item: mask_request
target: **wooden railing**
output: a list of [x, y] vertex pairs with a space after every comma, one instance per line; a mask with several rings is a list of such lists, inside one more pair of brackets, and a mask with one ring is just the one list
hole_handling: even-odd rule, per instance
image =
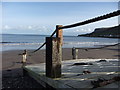
[[[67, 26], [58, 25], [61, 27], [56, 27], [55, 31], [52, 33], [50, 37], [53, 37], [56, 32], [60, 29], [64, 29], [71, 28], [84, 25], [95, 22], [106, 19], [120, 15], [120, 10], [116, 10], [118, 11], [115, 11], [111, 13], [104, 15], [100, 16], [87, 20], [86, 20], [82, 22], [77, 23], [70, 25], [65, 25]], [[45, 41], [39, 48], [32, 52], [32, 53], [36, 52], [42, 48], [46, 43]]]
[[[61, 77], [61, 69], [62, 53], [62, 48], [63, 34], [62, 35], [63, 30], [62, 29], [72, 28], [75, 27], [84, 25], [98, 21], [110, 18], [116, 16], [120, 15], [120, 10], [114, 12], [101, 16], [91, 19], [81, 22], [70, 25], [65, 26], [59, 25], [57, 25], [55, 30], [51, 35], [50, 37], [46, 37], [46, 42], [43, 43], [39, 48], [32, 52], [33, 53], [37, 52], [39, 50], [45, 45], [46, 45], [46, 76], [49, 77], [53, 78], [57, 78]], [[77, 51], [74, 52], [73, 50], [73, 53], [77, 52], [76, 53], [79, 51], [76, 49], [72, 49]], [[56, 37], [53, 37], [55, 33], [56, 33]], [[73, 58], [77, 58], [76, 56]]]

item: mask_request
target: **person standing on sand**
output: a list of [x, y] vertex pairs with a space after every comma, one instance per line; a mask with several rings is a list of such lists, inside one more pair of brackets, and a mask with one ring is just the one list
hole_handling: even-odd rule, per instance
[[26, 63], [27, 59], [27, 50], [25, 48], [23, 55], [23, 61], [21, 62]]
[[22, 54], [20, 54], [18, 55], [22, 55], [23, 59], [22, 59], [21, 63], [26, 63], [27, 59], [27, 51], [26, 48]]

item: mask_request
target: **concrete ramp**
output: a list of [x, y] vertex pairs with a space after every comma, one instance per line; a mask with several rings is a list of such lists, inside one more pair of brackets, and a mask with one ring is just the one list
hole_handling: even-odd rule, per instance
[[[30, 76], [40, 83], [42, 85], [45, 87], [47, 87], [49, 86], [57, 89], [62, 88], [70, 88], [74, 90], [76, 90], [82, 88], [86, 88], [90, 89], [93, 88], [93, 84], [92, 86], [91, 81], [97, 80], [99, 78], [103, 78], [108, 80], [116, 76], [118, 76], [119, 72], [120, 65], [119, 67], [119, 61], [116, 59], [107, 59], [103, 60], [99, 59], [78, 59], [76, 60], [70, 60], [62, 61], [62, 74], [61, 78], [50, 78], [46, 77], [45, 72], [45, 63], [31, 65], [27, 65], [22, 68], [27, 72], [27, 74]], [[101, 87], [96, 88], [94, 89], [105, 88], [118, 88], [119, 86], [119, 82], [117, 81], [103, 86]]]

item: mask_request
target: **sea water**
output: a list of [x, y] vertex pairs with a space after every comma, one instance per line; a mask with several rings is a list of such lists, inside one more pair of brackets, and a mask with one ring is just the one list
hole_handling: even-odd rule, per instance
[[[38, 48], [45, 42], [45, 38], [50, 36], [44, 35], [33, 35], [17, 34], [2, 34], [1, 37], [2, 37], [2, 41], [0, 43], [0, 47], [2, 47], [2, 49], [0, 51], [15, 50], [33, 49], [37, 49]], [[69, 48], [76, 47], [81, 48], [86, 47], [86, 48], [99, 46], [100, 45], [112, 45], [118, 43], [118, 39], [112, 38], [100, 38], [90, 37], [86, 37], [70, 36], [64, 36], [63, 39], [63, 48]], [[45, 45], [44, 47], [41, 49], [45, 49]]]

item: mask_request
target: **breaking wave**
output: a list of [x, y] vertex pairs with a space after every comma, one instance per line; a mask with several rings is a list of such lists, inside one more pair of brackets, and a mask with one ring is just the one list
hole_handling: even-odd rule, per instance
[[115, 43], [107, 43], [103, 42], [105, 43], [97, 42], [65, 42], [62, 44], [69, 45], [108, 45], [117, 44]]
[[44, 43], [35, 43], [23, 42], [0, 42], [0, 45], [4, 45], [2, 46], [7, 45], [5, 46], [10, 45], [12, 46], [13, 45], [42, 45]]
[[[91, 45], [95, 46], [96, 45], [108, 45], [117, 44], [115, 43], [109, 43], [105, 42], [107, 43], [103, 42], [105, 43], [97, 42], [63, 42], [63, 45], [83, 45], [87, 46]], [[12, 46], [18, 45], [16, 46], [23, 45], [42, 45], [44, 43], [37, 43], [23, 42], [0, 42], [0, 45], [5, 46], [9, 45]]]

